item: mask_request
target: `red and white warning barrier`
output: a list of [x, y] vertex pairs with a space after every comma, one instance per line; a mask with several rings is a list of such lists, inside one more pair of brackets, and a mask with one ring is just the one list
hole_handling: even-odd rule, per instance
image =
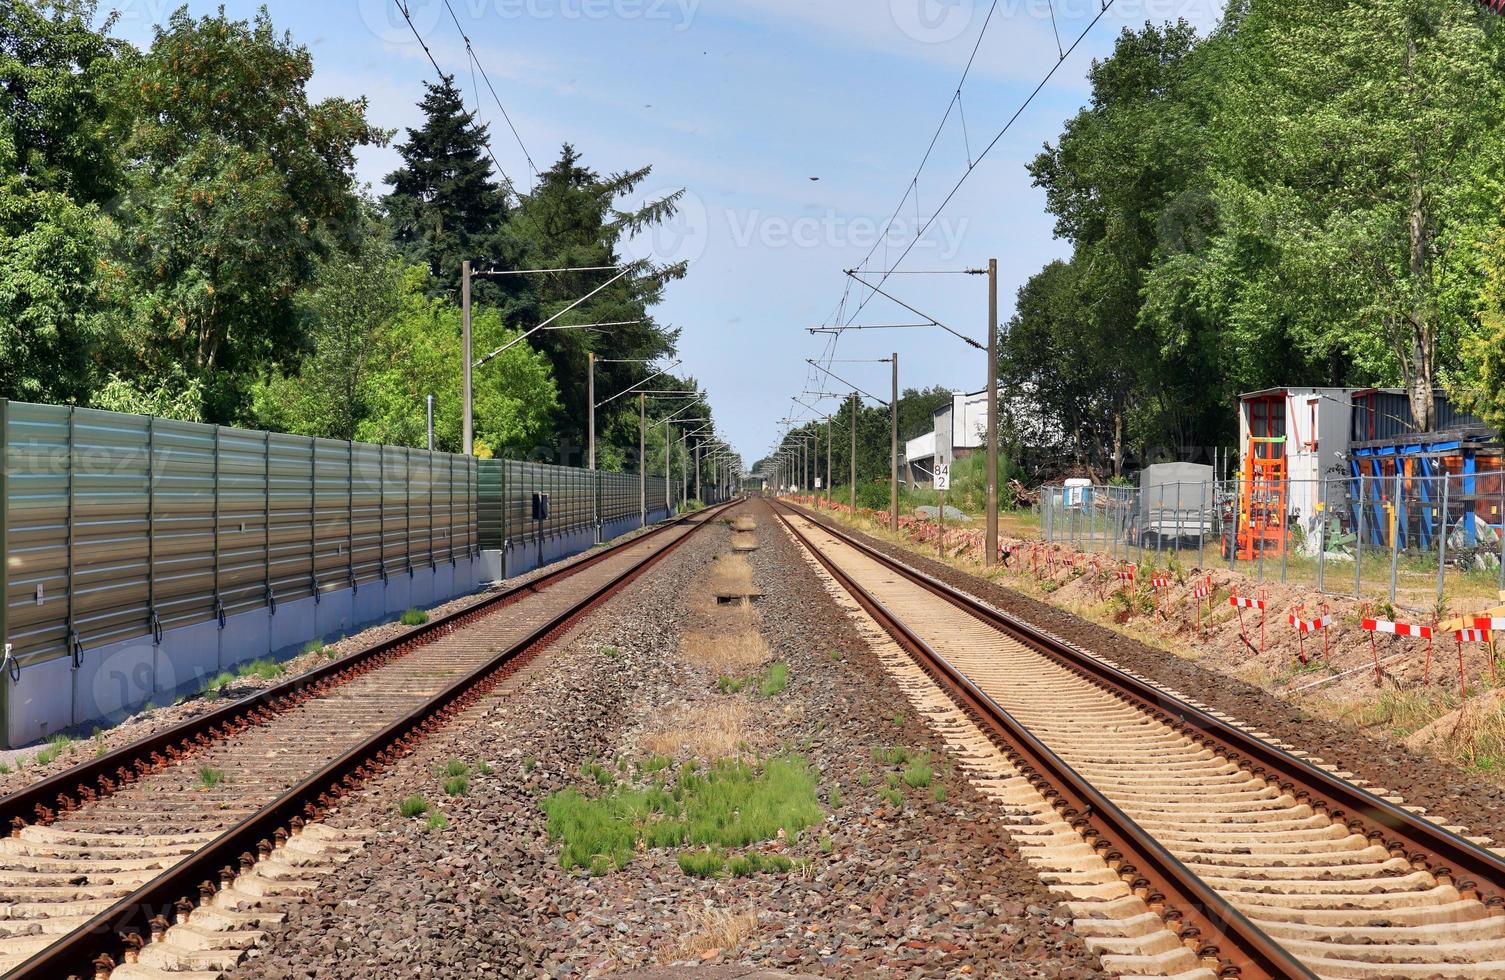
[[1366, 618], [1360, 623], [1365, 631], [1383, 633], [1399, 636], [1432, 639], [1434, 634], [1433, 627]]
[[1301, 620], [1295, 613], [1288, 615], [1288, 622], [1302, 634], [1308, 634], [1324, 630], [1331, 625], [1333, 617], [1329, 615], [1324, 615], [1312, 620]]
[[1203, 619], [1202, 604], [1206, 599], [1208, 608], [1207, 613], [1210, 618], [1212, 610], [1211, 598], [1213, 591], [1211, 576], [1209, 575], [1195, 585], [1193, 589], [1193, 596], [1197, 605], [1197, 628], [1199, 633], [1203, 632]]
[[1476, 617], [1472, 619], [1473, 628], [1476, 630], [1481, 630], [1489, 632], [1505, 632], [1505, 617]]
[[1258, 598], [1242, 596], [1235, 593], [1229, 597], [1229, 604], [1238, 610], [1241, 637], [1247, 646], [1254, 649], [1245, 632], [1243, 618], [1243, 610], [1252, 608], [1260, 610], [1260, 645], [1257, 652], [1263, 655], [1265, 644], [1266, 598], [1263, 594]]
[[1487, 644], [1489, 652], [1489, 663], [1492, 681], [1498, 687], [1498, 672], [1493, 630], [1475, 627], [1456, 630], [1454, 634], [1458, 652], [1460, 679], [1460, 693], [1466, 697], [1466, 688], [1463, 656], [1463, 644], [1468, 643]]
[[1329, 650], [1327, 629], [1331, 626], [1333, 619], [1326, 604], [1321, 605], [1321, 614], [1314, 619], [1308, 620], [1301, 617], [1305, 607], [1299, 603], [1288, 616], [1288, 623], [1298, 631], [1299, 657], [1302, 665], [1308, 662], [1304, 647], [1304, 642], [1307, 635], [1321, 631], [1324, 639], [1323, 657], [1327, 658]]
[[[1173, 581], [1172, 577], [1168, 574], [1157, 574], [1152, 576], [1152, 585], [1155, 594], [1157, 614], [1164, 617], [1168, 614], [1169, 606], [1169, 600], [1168, 591]], [[1162, 600], [1165, 604], [1162, 610]]]
[[1430, 669], [1433, 657], [1433, 649], [1434, 627], [1426, 625], [1401, 623], [1373, 618], [1362, 618], [1360, 627], [1370, 635], [1370, 641], [1375, 670], [1375, 682], [1378, 687], [1382, 682], [1383, 675], [1374, 634], [1383, 633], [1400, 637], [1408, 637], [1428, 640], [1423, 680], [1424, 684], [1430, 684]]

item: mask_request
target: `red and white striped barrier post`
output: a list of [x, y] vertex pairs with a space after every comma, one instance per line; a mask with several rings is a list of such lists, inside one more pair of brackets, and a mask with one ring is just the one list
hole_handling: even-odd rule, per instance
[[[1152, 584], [1156, 598], [1156, 611], [1164, 618], [1168, 616], [1169, 606], [1168, 590], [1172, 583], [1172, 577], [1168, 574], [1157, 574], [1152, 577]], [[1165, 607], [1162, 611], [1162, 596], [1165, 600]]]
[[1326, 660], [1329, 652], [1327, 631], [1331, 624], [1332, 618], [1325, 603], [1320, 608], [1320, 613], [1316, 618], [1309, 620], [1303, 619], [1304, 605], [1299, 603], [1288, 616], [1288, 623], [1297, 631], [1299, 647], [1299, 660], [1304, 665], [1309, 662], [1305, 653], [1304, 644], [1306, 636], [1312, 633], [1321, 632], [1324, 638], [1324, 648], [1323, 655]]
[[1123, 592], [1129, 591], [1136, 580], [1137, 570], [1135, 566], [1131, 565], [1126, 565], [1119, 568], [1116, 572], [1116, 577], [1121, 584], [1118, 591]]
[[1196, 585], [1192, 591], [1197, 605], [1197, 628], [1199, 634], [1203, 632], [1202, 602], [1207, 599], [1208, 615], [1210, 619], [1212, 607], [1211, 598], [1213, 589], [1210, 575]]
[[1457, 645], [1460, 675], [1460, 693], [1465, 695], [1466, 691], [1464, 671], [1463, 648], [1463, 643], [1479, 643], [1487, 645], [1489, 651], [1490, 667], [1492, 683], [1498, 684], [1497, 666], [1495, 660], [1493, 633], [1491, 629], [1471, 628], [1455, 630], [1455, 640]]
[[[1430, 683], [1430, 669], [1433, 657], [1433, 648], [1434, 628], [1431, 626], [1401, 623], [1373, 618], [1363, 618], [1360, 627], [1369, 634], [1372, 654], [1375, 668], [1375, 682], [1377, 686], [1382, 683], [1382, 671], [1375, 638], [1376, 633], [1385, 633], [1391, 635], [1427, 639], [1427, 648], [1423, 681], [1424, 685]], [[1460, 678], [1462, 675], [1462, 661], [1460, 652]]]
[[1245, 597], [1234, 593], [1229, 600], [1229, 604], [1237, 609], [1240, 626], [1241, 639], [1253, 650], [1253, 645], [1248, 639], [1243, 620], [1243, 610], [1247, 608], [1256, 608], [1261, 612], [1260, 625], [1260, 633], [1261, 641], [1257, 652], [1263, 655], [1265, 644], [1266, 599], [1263, 593], [1259, 598]]

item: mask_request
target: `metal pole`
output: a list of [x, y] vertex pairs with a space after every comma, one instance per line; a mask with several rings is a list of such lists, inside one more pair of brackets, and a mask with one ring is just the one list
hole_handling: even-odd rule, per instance
[[1442, 484], [1441, 507], [1439, 514], [1439, 560], [1438, 579], [1436, 596], [1439, 607], [1445, 591], [1445, 574], [1447, 550], [1447, 538], [1449, 527], [1448, 508], [1450, 483], [1447, 472], [1444, 468], [1441, 475]]
[[987, 504], [984, 550], [985, 567], [991, 567], [996, 563], [998, 551], [998, 400], [997, 396], [998, 298], [998, 264], [995, 257], [988, 262], [988, 289], [987, 444]]
[[1317, 511], [1318, 519], [1317, 537], [1318, 553], [1317, 586], [1319, 594], [1325, 594], [1326, 519], [1328, 500], [1328, 478], [1322, 477], [1319, 484], [1320, 506]]
[[695, 495], [697, 500], [703, 502], [701, 482], [701, 443], [698, 438], [694, 450], [695, 484]]
[[473, 415], [472, 364], [471, 262], [465, 259], [462, 263], [462, 344], [463, 368], [462, 375], [463, 393], [462, 397], [463, 409], [463, 453], [467, 456], [473, 455]]
[[[9, 514], [8, 455], [7, 445], [8, 431], [9, 400], [0, 396], [0, 555], [7, 556], [7, 560], [0, 560], [0, 651], [7, 655], [12, 651], [7, 632], [8, 598]], [[9, 747], [9, 694], [12, 683], [7, 670], [0, 670], [0, 742]], [[151, 495], [151, 452], [148, 448], [148, 533], [149, 541], [154, 537], [150, 519], [152, 512]], [[148, 554], [148, 582], [151, 582], [151, 558]]]
[[892, 363], [891, 444], [890, 473], [891, 477], [890, 496], [890, 530], [896, 533], [898, 529], [898, 433], [899, 389], [898, 384], [899, 354], [892, 352]]
[[825, 421], [826, 435], [826, 497], [827, 509], [831, 509], [832, 499], [832, 485], [834, 481], [834, 475], [832, 471], [832, 444], [831, 419], [828, 415]]
[[[1497, 481], [1500, 493], [1500, 505], [1498, 513], [1500, 518], [1499, 539], [1500, 537], [1499, 586], [1502, 599], [1505, 599], [1505, 458], [1501, 458], [1497, 470]], [[0, 443], [3, 443], [3, 436], [0, 436]], [[4, 501], [0, 501], [2, 507]]]
[[646, 493], [646, 419], [645, 396], [639, 393], [640, 413], [639, 450], [638, 463], [640, 490], [640, 526], [645, 526], [647, 522]]
[[1355, 550], [1355, 597], [1362, 597], [1362, 566], [1363, 542], [1365, 527], [1365, 503], [1368, 497], [1364, 484], [1365, 478], [1361, 475], [1359, 479], [1360, 498], [1356, 526], [1357, 532]]
[[688, 427], [684, 428], [681, 438], [681, 445], [683, 461], [681, 469], [681, 479], [682, 485], [681, 502], [689, 500], [689, 468], [690, 460], [688, 446]]
[[856, 493], [857, 471], [856, 461], [857, 443], [857, 418], [860, 407], [860, 402], [858, 394], [854, 392], [852, 396], [851, 431], [851, 440], [849, 466], [850, 484], [849, 488], [850, 504], [854, 518], [856, 511]]
[[587, 352], [588, 368], [587, 403], [588, 413], [588, 469], [596, 470], [596, 459], [595, 428], [596, 420], [594, 366], [595, 362], [594, 352]]
[[430, 393], [426, 398], [427, 434], [427, 448], [431, 453], [434, 449], [434, 396]]
[[1392, 522], [1392, 554], [1389, 597], [1392, 607], [1396, 599], [1397, 590], [1399, 543], [1401, 532], [1399, 521], [1401, 494], [1403, 489], [1402, 478], [1402, 467], [1398, 457], [1396, 463], [1395, 488], [1392, 503], [1394, 518]]
[[664, 473], [665, 487], [664, 491], [666, 518], [673, 515], [670, 460], [672, 445], [672, 423], [665, 422], [665, 440]]

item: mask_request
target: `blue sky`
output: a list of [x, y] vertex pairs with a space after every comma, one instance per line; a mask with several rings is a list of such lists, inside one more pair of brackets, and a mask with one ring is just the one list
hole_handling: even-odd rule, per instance
[[[828, 340], [804, 329], [831, 321], [847, 285], [842, 270], [860, 263], [891, 219], [958, 84], [993, 0], [449, 0], [536, 166], [546, 168], [567, 140], [600, 172], [655, 167], [633, 204], [685, 188], [685, 207], [673, 226], [632, 244], [636, 253], [693, 260], [689, 277], [671, 287], [658, 318], [683, 329], [680, 356], [709, 391], [722, 433], [752, 464], [778, 436], [792, 397], [811, 386], [805, 358], [821, 356]], [[1001, 316], [1006, 322], [1017, 287], [1044, 263], [1065, 253], [1024, 166], [1086, 100], [1086, 69], [1125, 27], [1183, 17], [1207, 31], [1216, 21], [1222, 0], [1118, 0], [984, 161], [980, 163], [899, 269], [963, 269], [999, 258]], [[885, 268], [1057, 59], [1056, 32], [1068, 46], [1098, 11], [1097, 0], [999, 0], [961, 96], [889, 240], [875, 250], [870, 268]], [[418, 124], [417, 101], [433, 70], [390, 0], [265, 0], [274, 22], [312, 50], [316, 67], [312, 95], [368, 96], [372, 121], [389, 129]], [[847, 332], [835, 356], [859, 360], [900, 353], [901, 385], [983, 388], [986, 359], [959, 340], [932, 329]], [[496, 157], [518, 185], [529, 183], [529, 165], [478, 77], [474, 86], [460, 33], [441, 0], [411, 0], [410, 10], [441, 66], [453, 74], [490, 128]], [[986, 294], [981, 277], [904, 275], [891, 279], [889, 290], [940, 321], [981, 340], [986, 336]], [[143, 45], [179, 0], [131, 0], [101, 7], [119, 11], [118, 34]], [[394, 149], [363, 151], [359, 176], [376, 187], [397, 162]], [[852, 363], [837, 368], [861, 386], [883, 395], [888, 365]], [[913, 322], [914, 316], [880, 297], [871, 301], [857, 323]], [[231, 16], [251, 16], [260, 3], [224, 0]], [[216, 1], [188, 3], [194, 13], [212, 12]]]

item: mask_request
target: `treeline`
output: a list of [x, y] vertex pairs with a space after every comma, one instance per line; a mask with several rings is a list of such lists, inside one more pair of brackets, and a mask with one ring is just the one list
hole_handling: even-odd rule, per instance
[[[250, 21], [174, 12], [143, 51], [115, 38], [91, 0], [0, 3], [0, 395], [339, 438], [421, 446], [425, 438], [425, 397], [435, 395], [438, 446], [461, 449], [460, 263], [488, 271], [627, 265], [630, 273], [557, 322], [570, 325], [628, 322], [604, 329], [541, 331], [474, 372], [477, 454], [508, 453], [580, 463], [586, 428], [586, 353], [600, 357], [598, 393], [616, 392], [651, 373], [641, 362], [673, 354], [678, 333], [655, 322], [651, 310], [686, 267], [627, 261], [624, 239], [674, 215], [674, 197], [635, 211], [619, 208], [650, 171], [599, 175], [569, 145], [526, 192], [492, 169], [485, 133], [448, 77], [426, 87], [423, 126], [400, 135], [372, 125], [364, 98], [308, 99], [313, 58], [261, 13]], [[477, 277], [473, 290], [475, 355], [499, 348], [608, 280], [612, 272]], [[600, 466], [615, 469], [637, 454], [637, 402], [620, 398], [598, 418]], [[402, 161], [378, 196], [359, 185], [354, 172], [356, 149], [395, 142]], [[650, 387], [695, 392], [695, 379], [664, 377]], [[709, 405], [692, 403], [685, 417], [709, 417]], [[663, 429], [654, 428], [649, 441], [661, 459]]]
[[[887, 405], [873, 405], [864, 400], [857, 409], [857, 476], [859, 486], [881, 482], [885, 496], [889, 479], [891, 415]], [[903, 389], [899, 401], [899, 434], [901, 459], [906, 440], [933, 430], [933, 412], [952, 403], [953, 395], [949, 390], [938, 386], [924, 389]], [[802, 444], [811, 447], [812, 474], [818, 472], [813, 466], [818, 459], [818, 471], [824, 477], [826, 462], [827, 425], [824, 420], [814, 420], [792, 427], [786, 431], [776, 452], [755, 464], [753, 471], [772, 474], [772, 456], [783, 450], [798, 455]], [[836, 408], [831, 414], [831, 459], [836, 486], [849, 486], [850, 480], [853, 400], [848, 398], [839, 403], [827, 402], [827, 406]]]
[[1187, 458], [1235, 443], [1237, 394], [1278, 385], [1382, 385], [1408, 388], [1417, 419], [1429, 419], [1434, 385], [1496, 424], [1505, 425], [1505, 205], [1502, 193], [1505, 45], [1500, 18], [1469, 0], [1232, 0], [1220, 27], [1203, 39], [1184, 23], [1124, 31], [1110, 57], [1091, 66], [1091, 101], [1029, 168], [1073, 253], [1068, 261], [1049, 263], [1022, 288], [1001, 357], [1001, 376], [1008, 389], [1006, 435], [1015, 452], [1108, 476], [1160, 449]]

